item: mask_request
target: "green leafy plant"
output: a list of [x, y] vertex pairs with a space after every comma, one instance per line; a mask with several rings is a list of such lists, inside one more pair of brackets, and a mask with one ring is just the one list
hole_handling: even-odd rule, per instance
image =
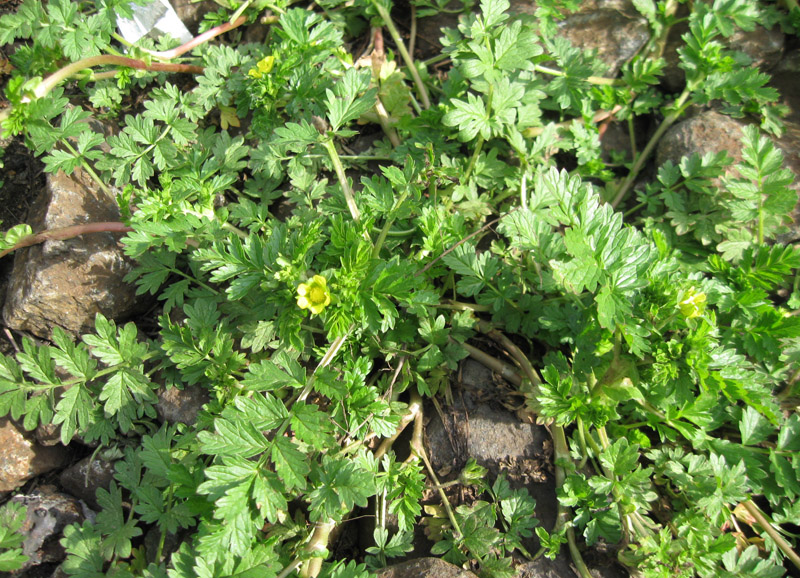
[[[745, 0], [686, 3], [687, 32], [678, 56], [687, 84], [676, 97], [659, 90], [667, 32], [683, 17], [678, 0], [638, 0], [634, 4], [650, 27], [650, 40], [613, 76], [599, 59], [559, 36], [556, 22], [579, 3], [538, 0], [535, 18], [511, 15], [508, 0], [485, 0], [442, 37], [447, 74], [431, 75], [404, 44], [388, 2], [320, 2], [318, 12], [280, 1], [220, 2], [221, 11], [207, 15], [203, 34], [183, 46], [144, 40], [133, 47], [115, 33], [115, 17], [129, 13], [129, 3], [25, 0], [17, 13], [0, 17], [0, 44], [19, 41], [0, 127], [21, 136], [51, 172], [84, 170], [122, 209], [123, 221], [34, 233], [26, 224], [9, 230], [0, 244], [3, 254], [51, 238], [115, 230], [137, 267], [126, 279], [160, 305], [147, 334], [99, 315], [93, 332], [75, 339], [57, 328], [42, 346], [26, 338], [16, 356], [0, 358], [0, 411], [31, 429], [44, 422], [59, 425], [62, 443], [98, 444], [119, 454], [111, 487], [98, 491], [98, 518], [64, 530], [65, 572], [75, 576], [365, 576], [410, 551], [422, 518], [436, 554], [488, 577], [510, 577], [519, 558], [556, 557], [565, 544], [582, 578], [590, 576], [582, 554], [598, 545], [643, 576], [780, 576], [788, 563], [800, 567], [793, 525], [800, 516], [798, 391], [800, 250], [777, 242], [797, 201], [781, 154], [765, 134], [781, 131], [779, 96], [763, 73], [725, 45], [735, 30], [778, 24], [796, 34], [797, 12]], [[559, 506], [555, 528], [539, 526], [532, 497], [471, 462], [455, 481], [439, 482], [422, 440], [427, 397], [450, 397], [450, 374], [467, 355], [487, 365], [515, 387], [523, 411], [550, 428]], [[656, 168], [654, 180], [629, 198], [662, 135], [692, 107], [711, 107], [754, 123], [744, 130], [741, 164], [722, 154], [690, 157]], [[155, 409], [159, 388], [201, 388], [210, 399], [193, 424], [158, 424]], [[363, 562], [331, 558], [338, 528], [363, 514], [375, 522]], [[601, 154], [603, 127], [614, 120], [626, 123], [631, 134], [629, 153]], [[16, 539], [10, 533], [0, 541], [5, 569], [23, 563]], [[347, 51], [367, 21], [375, 27], [365, 56]], [[445, 490], [452, 483], [473, 487], [474, 500], [452, 504]], [[633, 135], [640, 118], [657, 123], [641, 151]], [[263, 43], [247, 43], [239, 33], [242, 26], [265, 27]], [[418, 16], [455, 9], [444, 2], [418, 2]], [[100, 135], [91, 117], [115, 120], [112, 136]], [[408, 448], [398, 447], [405, 429], [411, 430]]]

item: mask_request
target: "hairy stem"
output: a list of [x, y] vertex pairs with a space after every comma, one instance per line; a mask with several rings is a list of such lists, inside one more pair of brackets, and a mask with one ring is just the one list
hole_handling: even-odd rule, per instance
[[106, 232], [119, 233], [126, 233], [134, 230], [121, 222], [96, 222], [48, 230], [22, 238], [12, 247], [0, 252], [0, 258], [1, 258], [12, 252], [22, 248], [32, 246], [50, 240], [64, 240], [76, 237], [84, 234]]
[[[64, 67], [44, 79], [34, 91], [34, 97], [39, 98], [45, 97], [56, 86], [80, 71], [97, 66], [112, 65], [137, 69], [164, 72], [200, 74], [204, 71], [203, 67], [185, 64], [159, 63], [149, 63], [142, 60], [120, 56], [110, 55], [100, 55], [82, 59]], [[24, 97], [22, 102], [30, 102], [30, 98]]]
[[[305, 552], [321, 552], [326, 551], [331, 532], [335, 526], [335, 520], [329, 519], [323, 522], [316, 522], [314, 530], [310, 539], [304, 548]], [[300, 576], [304, 578], [313, 578], [317, 576], [321, 570], [323, 560], [323, 556], [318, 556], [305, 561], [300, 571]]]
[[[602, 85], [610, 85], [619, 84], [619, 82], [615, 79], [603, 77], [589, 76], [585, 80], [591, 84]], [[565, 72], [555, 69], [539, 65], [535, 65], [534, 68], [537, 72], [553, 76], [566, 77], [567, 75]]]
[[322, 141], [322, 143], [325, 148], [334, 167], [338, 180], [343, 192], [351, 216], [356, 223], [360, 223], [360, 212], [356, 203], [353, 190], [347, 178], [343, 165], [333, 142], [332, 136]]
[[790, 561], [800, 570], [800, 557], [773, 526], [770, 522], [752, 500], [748, 500], [741, 503], [745, 508], [756, 520], [763, 529], [776, 544]]
[[[179, 57], [197, 47], [222, 34], [238, 27], [247, 22], [247, 17], [235, 15], [232, 21], [215, 27], [193, 38], [182, 45], [172, 49], [164, 51], [154, 51], [138, 48], [153, 57], [159, 60], [170, 60]], [[136, 45], [124, 40], [121, 36], [114, 34], [113, 37], [121, 43], [132, 48]], [[264, 22], [268, 24], [277, 23], [278, 17], [269, 17], [264, 19]]]
[[641, 153], [637, 158], [630, 172], [621, 185], [615, 197], [610, 205], [615, 208], [624, 200], [649, 157], [664, 134], [682, 115], [686, 107], [686, 103], [692, 91], [687, 87], [675, 103], [673, 112], [666, 116]]
[[[412, 439], [410, 444], [412, 452], [423, 461], [434, 484], [439, 494], [453, 528], [456, 539], [460, 539], [463, 535], [454, 513], [451, 505], [437, 477], [424, 448], [423, 437], [423, 425], [424, 416], [421, 410], [415, 418]], [[411, 396], [412, 403], [417, 403], [421, 404], [421, 399], [419, 395], [416, 391], [412, 391]]]
[[408, 68], [416, 86], [424, 109], [430, 109], [430, 100], [426, 89], [417, 69], [413, 59], [409, 53], [393, 21], [389, 12], [380, 0], [373, 0], [373, 5], [381, 18], [393, 39], [403, 60]]

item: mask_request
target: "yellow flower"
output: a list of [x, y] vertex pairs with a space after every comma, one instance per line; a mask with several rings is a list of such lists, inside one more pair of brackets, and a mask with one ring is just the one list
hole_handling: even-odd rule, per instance
[[706, 298], [706, 294], [702, 292], [696, 292], [695, 288], [691, 287], [687, 292], [685, 298], [677, 304], [683, 316], [687, 319], [692, 319], [701, 316], [705, 310]]
[[310, 309], [313, 315], [317, 315], [321, 313], [327, 305], [331, 304], [331, 298], [325, 277], [316, 274], [309, 283], [301, 283], [297, 289], [297, 304], [302, 309]]
[[253, 68], [248, 71], [248, 76], [255, 78], [261, 78], [265, 75], [269, 74], [274, 66], [275, 57], [271, 55], [264, 58], [257, 63], [256, 68]]

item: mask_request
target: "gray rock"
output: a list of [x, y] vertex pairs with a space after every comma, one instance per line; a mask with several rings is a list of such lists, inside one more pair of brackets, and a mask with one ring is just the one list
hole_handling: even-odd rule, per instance
[[51, 486], [43, 486], [29, 495], [15, 496], [11, 501], [24, 504], [27, 509], [25, 522], [21, 530], [25, 537], [23, 544], [23, 553], [29, 557], [22, 571], [41, 564], [57, 563], [64, 559], [64, 549], [59, 543], [63, 529], [70, 524], [82, 522], [85, 518], [82, 507], [76, 499], [58, 492]]
[[[44, 446], [52, 446], [60, 444], [61, 440], [60, 436], [61, 428], [60, 424], [46, 423], [40, 423], [33, 432], [35, 438], [38, 443]], [[57, 388], [57, 399], [61, 395], [58, 391], [64, 388]]]
[[63, 488], [72, 495], [84, 501], [93, 509], [99, 511], [101, 508], [96, 499], [96, 492], [98, 488], [108, 489], [114, 475], [114, 461], [104, 459], [100, 457], [87, 457], [66, 469], [61, 474], [59, 480]]
[[196, 421], [199, 412], [210, 399], [208, 391], [199, 385], [190, 385], [181, 390], [174, 387], [169, 389], [162, 387], [157, 392], [158, 399], [156, 410], [159, 418], [162, 422], [175, 423], [183, 423], [192, 426]]
[[[533, 562], [527, 562], [520, 565], [517, 569], [517, 578], [577, 578], [577, 574], [574, 570], [564, 545], [561, 555], [552, 561], [546, 558], [542, 557]], [[617, 565], [605, 565], [589, 568], [591, 575], [596, 578], [626, 578], [630, 575]]]
[[615, 77], [621, 66], [638, 52], [649, 40], [650, 33], [648, 24], [642, 16], [632, 17], [616, 9], [600, 9], [586, 12], [586, 7], [582, 5], [581, 12], [567, 17], [559, 28], [559, 33], [570, 41], [572, 45], [587, 50], [597, 50], [597, 56], [608, 68], [608, 76]]
[[474, 457], [479, 464], [488, 468], [494, 473], [499, 473], [501, 466], [514, 462], [530, 462], [530, 466], [536, 464], [535, 471], [530, 471], [530, 476], [538, 481], [544, 481], [547, 474], [547, 466], [541, 463], [548, 456], [549, 436], [544, 427], [522, 422], [513, 414], [503, 409], [496, 409], [484, 403], [468, 413], [458, 408], [451, 408], [447, 432], [438, 416], [433, 417], [427, 429], [427, 435], [434, 468], [458, 467], [460, 462], [469, 457]]
[[[111, 233], [91, 233], [63, 241], [50, 241], [17, 251], [3, 314], [6, 323], [9, 327], [47, 338], [55, 325], [75, 334], [89, 331], [94, 325], [95, 314], [101, 313], [111, 318], [122, 318], [134, 313], [137, 305], [135, 287], [122, 281], [133, 265], [124, 256], [118, 241], [120, 235]], [[119, 210], [115, 202], [99, 190], [79, 168], [71, 177], [62, 172], [49, 176], [46, 192], [33, 206], [29, 221], [34, 231], [50, 230], [89, 222], [119, 221]]]
[[469, 571], [464, 570], [454, 565], [437, 558], [419, 558], [390, 566], [384, 569], [377, 574], [378, 578], [477, 578], [475, 574]]
[[518, 573], [516, 578], [577, 578], [577, 574], [573, 570], [568, 558], [563, 553], [554, 560], [550, 560], [546, 558], [542, 557], [533, 562], [526, 562], [520, 565], [517, 569]]
[[492, 479], [502, 473], [506, 475], [512, 487], [524, 487], [536, 501], [536, 517], [545, 528], [552, 528], [557, 514], [557, 501], [552, 473], [552, 440], [544, 427], [524, 422], [511, 411], [494, 406], [491, 397], [496, 395], [497, 386], [490, 371], [472, 360], [464, 360], [460, 374], [464, 396], [456, 395], [457, 403], [445, 411], [446, 428], [437, 413], [431, 412], [432, 417], [426, 428], [428, 451], [433, 466], [442, 477], [460, 472], [469, 457], [475, 458], [478, 464], [489, 469]]
[[683, 156], [689, 156], [694, 153], [701, 155], [711, 152], [716, 153], [724, 150], [734, 159], [734, 163], [741, 161], [741, 140], [745, 124], [713, 110], [709, 110], [675, 124], [667, 132], [658, 144], [655, 161], [657, 166], [662, 166], [668, 159], [677, 165]]
[[63, 446], [45, 447], [38, 444], [29, 435], [25, 433], [7, 418], [0, 418], [0, 492], [8, 492], [16, 489], [33, 477], [61, 467], [69, 459], [69, 452]]

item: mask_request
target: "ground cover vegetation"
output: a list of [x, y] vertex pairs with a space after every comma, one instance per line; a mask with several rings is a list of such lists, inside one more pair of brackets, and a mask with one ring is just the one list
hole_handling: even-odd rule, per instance
[[[17, 356], [0, 358], [0, 412], [33, 427], [58, 423], [63, 444], [75, 440], [118, 452], [115, 481], [97, 495], [102, 508], [95, 521], [65, 529], [66, 573], [77, 576], [299, 576], [362, 577], [409, 550], [426, 488], [439, 489], [446, 516], [435, 524], [433, 553], [488, 577], [514, 576], [512, 559], [569, 551], [581, 576], [588, 576], [580, 553], [600, 542], [638, 576], [778, 577], [800, 562], [795, 550], [800, 514], [800, 417], [797, 412], [800, 342], [799, 250], [776, 242], [798, 197], [768, 133], [781, 133], [781, 108], [767, 76], [726, 45], [734, 30], [776, 25], [795, 35], [798, 15], [770, 2], [634, 0], [651, 28], [651, 40], [611, 79], [600, 61], [557, 35], [556, 21], [580, 2], [539, 0], [535, 17], [510, 16], [508, 0], [464, 4], [459, 26], [443, 34], [442, 68], [412, 59], [385, 0], [320, 0], [309, 9], [284, 0], [227, 0], [204, 20], [205, 34], [182, 48], [167, 39], [130, 45], [116, 34], [115, 18], [130, 13], [128, 0], [85, 2], [27, 0], [0, 21], [0, 44], [15, 43], [2, 132], [23, 137], [51, 171], [84, 169], [124, 212], [124, 251], [139, 263], [129, 280], [159, 302], [158, 330], [147, 335], [98, 315], [95, 331], [77, 341], [56, 328], [47, 346], [26, 340]], [[458, 506], [447, 502], [421, 442], [423, 398], [447, 393], [450, 371], [471, 354], [514, 382], [529, 412], [552, 432], [560, 516], [554, 528], [537, 527], [531, 496], [469, 464], [457, 482], [474, 486], [479, 500]], [[726, 154], [695, 156], [659, 167], [647, 186], [634, 188], [662, 134], [690, 108], [709, 106], [750, 121], [738, 166]], [[207, 388], [213, 395], [195, 425], [157, 424], [155, 390], [164, 386]], [[356, 511], [375, 516], [374, 544], [360, 560], [327, 560], [332, 533]], [[660, 89], [666, 33], [680, 21], [689, 24], [679, 54], [687, 85], [678, 95]], [[0, 527], [0, 570], [17, 569], [24, 559], [14, 530], [21, 522], [19, 507], [5, 506]], [[632, 153], [602, 157], [599, 137], [610, 119], [628, 123]], [[33, 239], [24, 224], [5, 233], [2, 249], [12, 250]], [[410, 458], [397, 459], [396, 438], [404, 428], [413, 429]], [[118, 133], [106, 138], [85, 121], [90, 116], [118, 123]], [[454, 9], [452, 4], [419, 0], [418, 17]], [[656, 119], [647, 143], [632, 139], [641, 119]], [[146, 551], [141, 536], [155, 526], [162, 536], [156, 551]], [[265, 26], [264, 42], [244, 42], [243, 26]], [[529, 553], [523, 543], [535, 533], [543, 550]], [[177, 551], [164, 548], [168, 533], [182, 537]]]

